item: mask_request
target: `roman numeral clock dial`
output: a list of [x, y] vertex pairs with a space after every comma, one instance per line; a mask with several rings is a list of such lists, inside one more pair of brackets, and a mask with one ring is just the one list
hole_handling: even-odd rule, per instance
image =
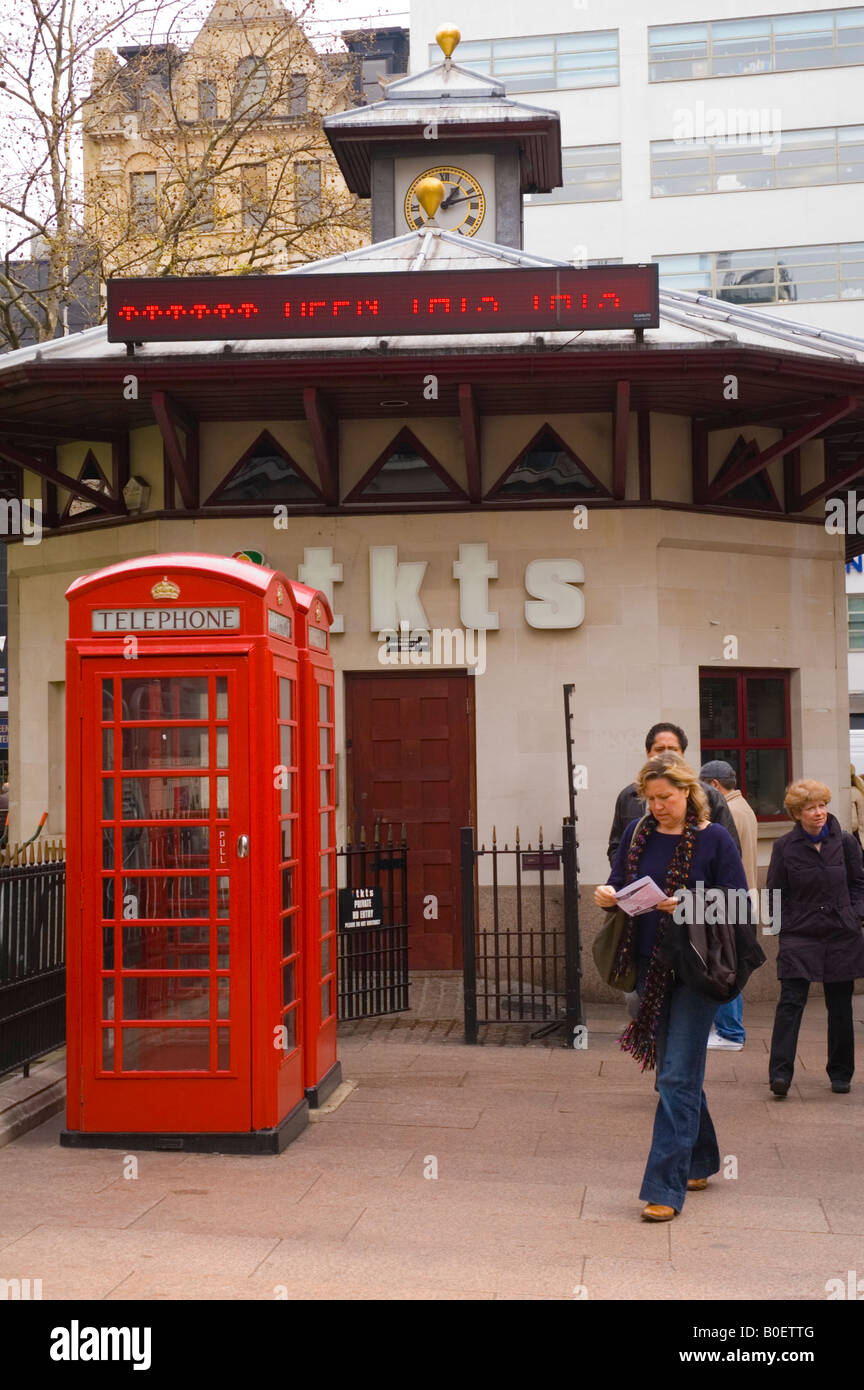
[[445, 196], [434, 220], [434, 225], [467, 236], [474, 236], [483, 222], [486, 209], [485, 194], [479, 181], [470, 173], [460, 168], [451, 166], [438, 166], [424, 171], [415, 178], [407, 190], [404, 203], [404, 214], [407, 225], [413, 230], [418, 230], [427, 225], [428, 220], [417, 198], [416, 189], [423, 180], [432, 177], [439, 179], [444, 184]]

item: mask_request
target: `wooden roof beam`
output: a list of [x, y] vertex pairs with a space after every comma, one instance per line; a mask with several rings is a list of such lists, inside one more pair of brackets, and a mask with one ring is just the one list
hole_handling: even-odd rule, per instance
[[857, 398], [853, 396], [838, 397], [815, 418], [797, 430], [787, 434], [766, 449], [756, 454], [743, 458], [720, 478], [716, 478], [707, 491], [706, 501], [710, 503], [717, 502], [730, 491], [764, 470], [770, 462], [787, 454], [828, 427], [852, 413], [858, 408]]
[[92, 503], [98, 508], [113, 515], [124, 516], [128, 513], [123, 501], [111, 497], [63, 473], [39, 459], [0, 439], [0, 456], [8, 461], [21, 467], [81, 498]]
[[481, 433], [479, 409], [472, 385], [468, 383], [460, 383], [458, 387], [458, 399], [467, 477], [467, 491], [471, 503], [480, 503], [482, 495], [481, 470]]
[[616, 385], [614, 420], [613, 473], [612, 495], [617, 500], [623, 500], [625, 495], [628, 442], [629, 438], [630, 380], [617, 380]]
[[[155, 391], [150, 395], [155, 419], [161, 433], [166, 456], [185, 508], [192, 511], [198, 507], [198, 490], [192, 454], [194, 437], [198, 427], [167, 392]], [[177, 431], [178, 426], [186, 432], [187, 440], [185, 449], [181, 444]]]
[[326, 398], [318, 388], [308, 386], [303, 389], [304, 410], [314, 449], [324, 499], [329, 506], [339, 505], [339, 481], [340, 469], [338, 424], [333, 415]]

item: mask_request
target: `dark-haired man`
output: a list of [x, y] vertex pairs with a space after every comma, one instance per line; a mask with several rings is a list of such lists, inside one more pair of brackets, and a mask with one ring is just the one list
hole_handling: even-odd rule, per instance
[[[607, 852], [611, 864], [625, 829], [631, 821], [644, 815], [645, 807], [637, 792], [635, 782], [621, 790], [617, 798]], [[645, 740], [646, 756], [650, 758], [665, 752], [673, 752], [683, 756], [688, 745], [686, 734], [679, 726], [664, 721], [651, 726]], [[736, 826], [722, 793], [709, 782], [703, 780], [702, 784], [709, 802], [709, 813], [712, 821], [725, 826], [740, 853], [740, 841]]]

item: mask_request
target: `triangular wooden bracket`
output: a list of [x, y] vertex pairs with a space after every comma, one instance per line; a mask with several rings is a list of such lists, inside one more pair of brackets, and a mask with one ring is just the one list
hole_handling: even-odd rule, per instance
[[[378, 505], [390, 503], [468, 501], [468, 496], [408, 426], [404, 426], [395, 436], [345, 498], [345, 502]], [[413, 455], [425, 465], [421, 473], [429, 483], [429, 473], [438, 481], [425, 491], [395, 488], [391, 491], [381, 490], [369, 493], [368, 488], [378, 475], [386, 472], [390, 463], [400, 453]]]
[[[578, 501], [584, 498], [611, 498], [612, 494], [552, 426], [546, 423], [538, 430], [501, 475], [486, 495], [487, 500], [496, 500], [503, 497], [520, 497], [529, 501], [555, 499], [568, 502]], [[518, 471], [546, 436], [550, 437], [557, 449], [568, 457], [587, 481], [590, 486], [576, 488], [568, 491], [563, 488], [553, 488], [543, 484], [542, 476], [538, 474], [533, 483], [527, 485], [524, 491], [518, 492], [507, 485], [513, 474]]]
[[[724, 502], [733, 507], [752, 507], [761, 510], [783, 511], [782, 507], [768, 471], [765, 469], [724, 493]], [[734, 468], [739, 464], [759, 455], [759, 445], [754, 441], [746, 441], [743, 435], [739, 434], [719, 468], [714, 479], [715, 483], [721, 480]], [[748, 491], [753, 495], [747, 496]]]

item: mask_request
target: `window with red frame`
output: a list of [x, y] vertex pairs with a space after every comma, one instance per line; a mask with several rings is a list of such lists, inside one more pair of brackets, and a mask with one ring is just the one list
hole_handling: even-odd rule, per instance
[[760, 820], [788, 820], [783, 807], [785, 789], [791, 779], [789, 672], [744, 669], [722, 674], [714, 670], [700, 672], [700, 726], [702, 763], [719, 759], [728, 762], [735, 769], [738, 787]]

